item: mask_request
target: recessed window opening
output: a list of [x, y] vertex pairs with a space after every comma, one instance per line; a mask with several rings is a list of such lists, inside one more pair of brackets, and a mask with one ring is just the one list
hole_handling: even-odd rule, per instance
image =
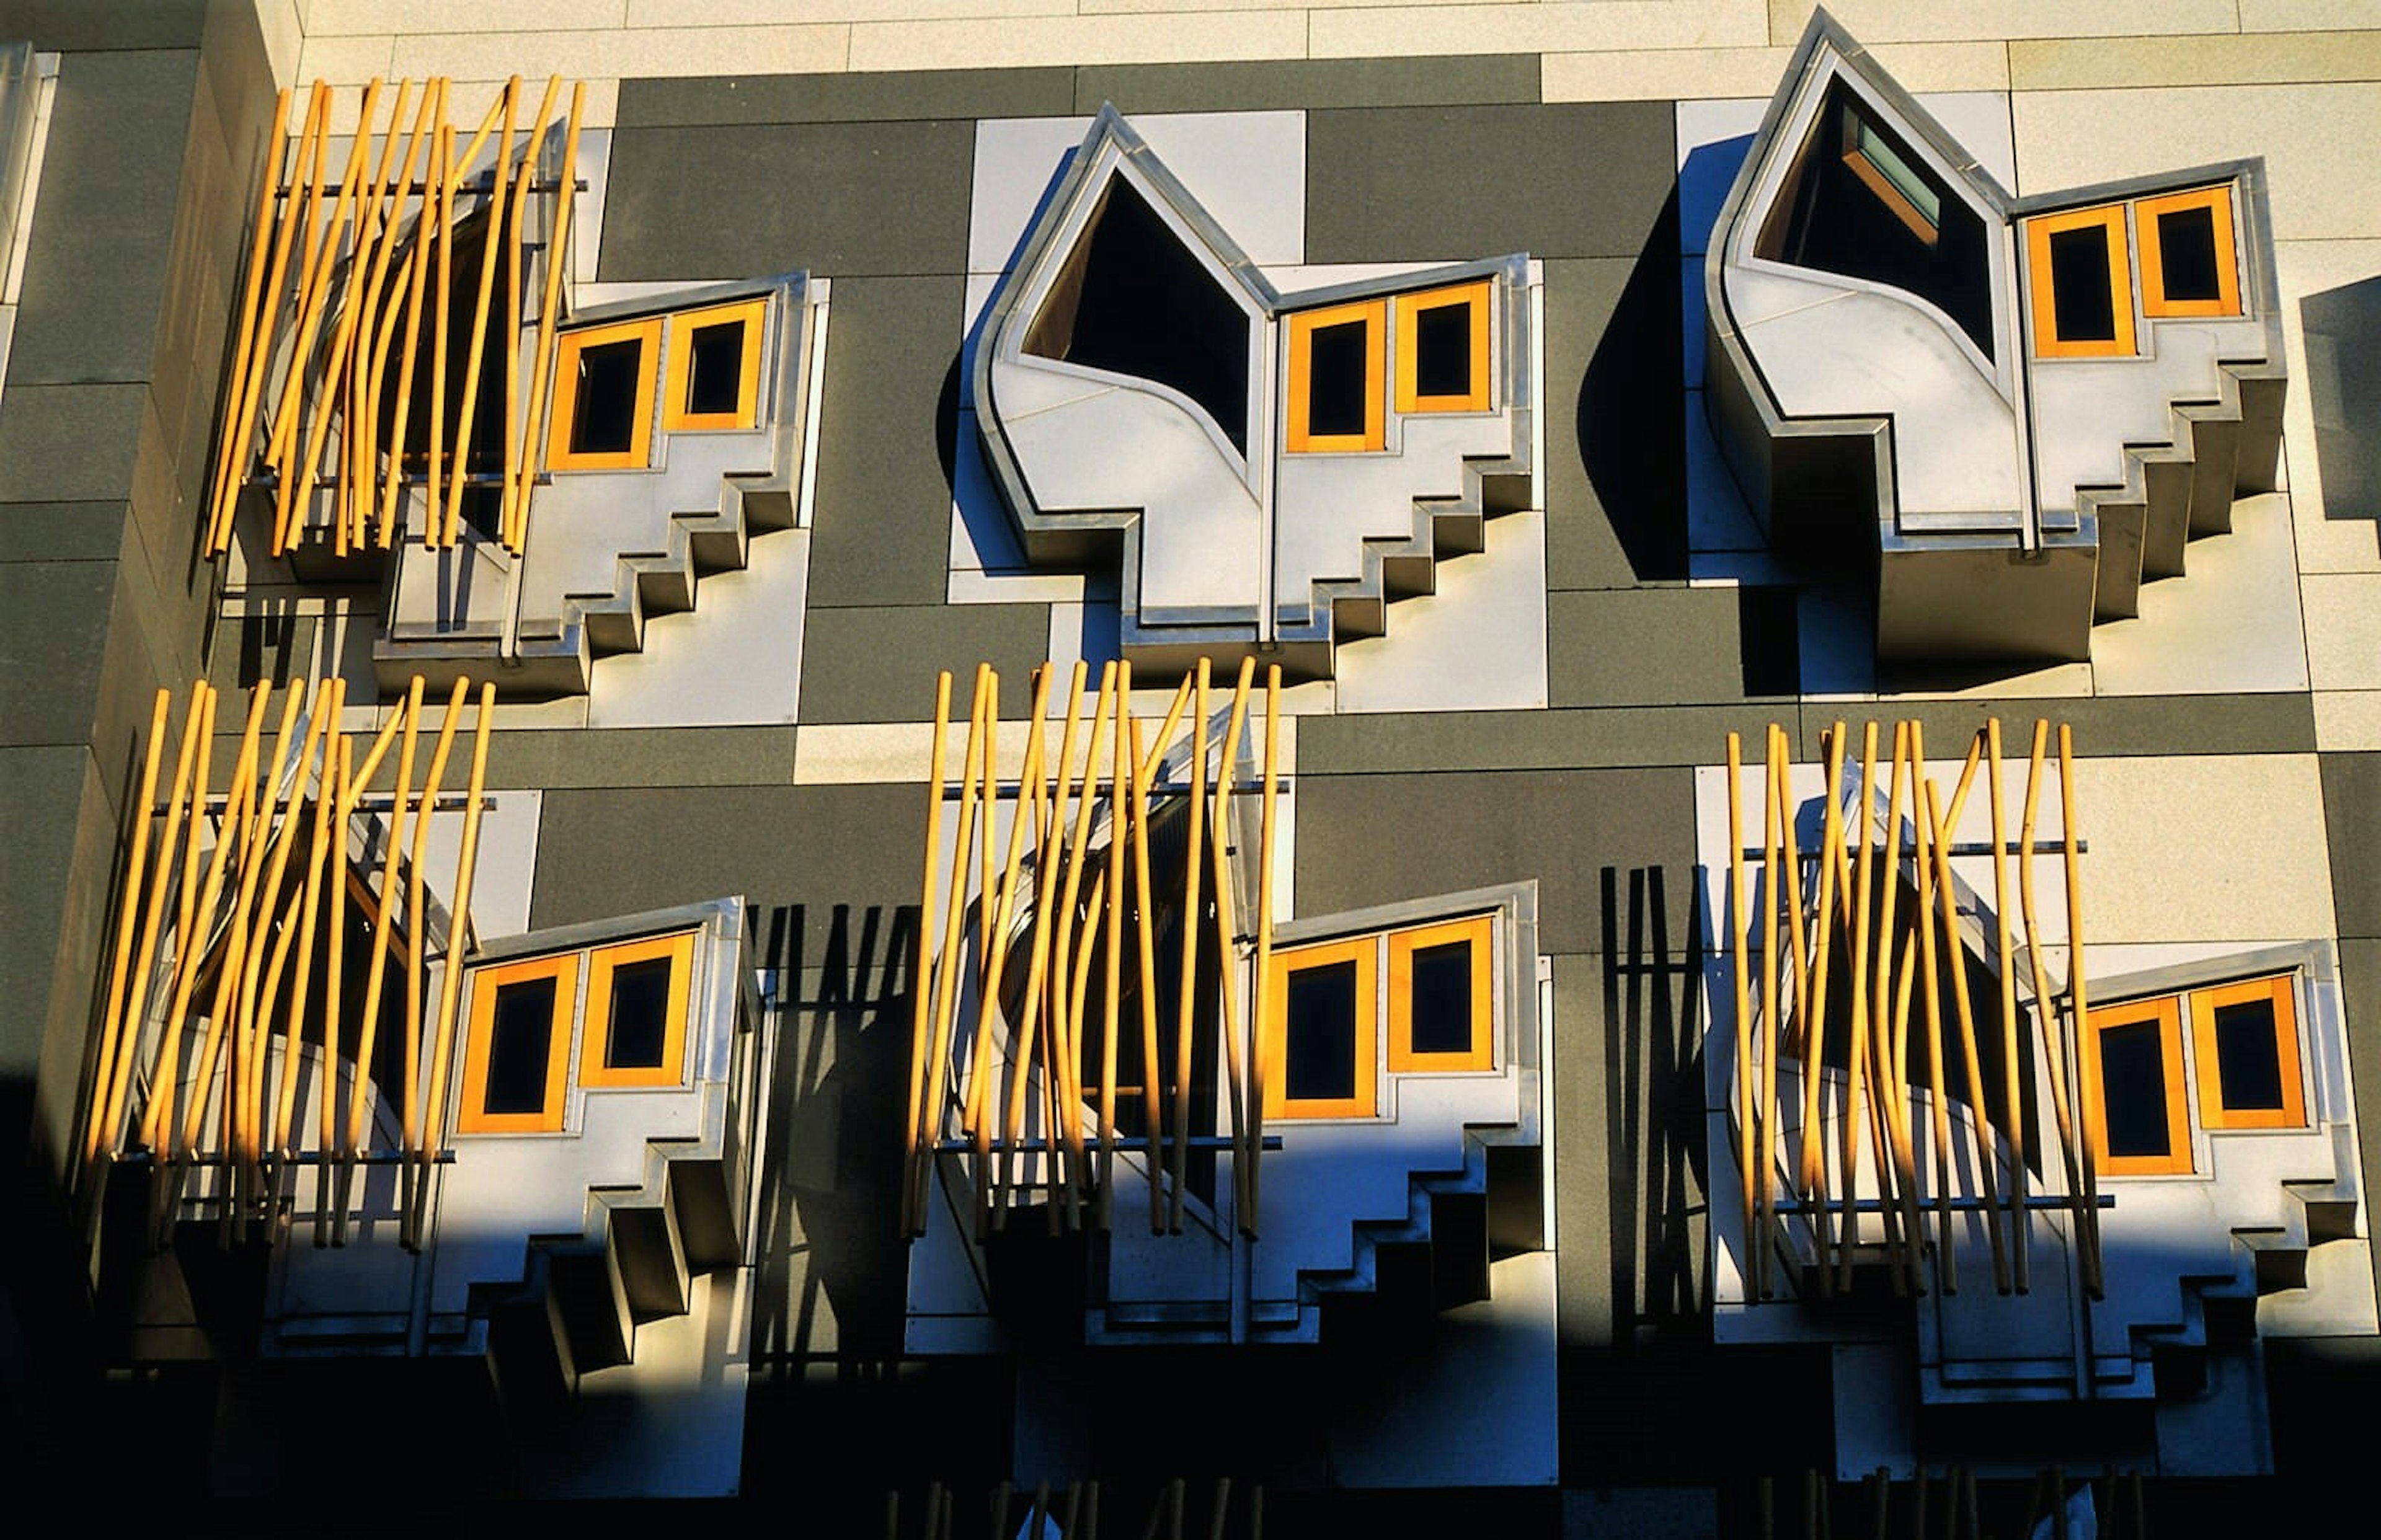
[[2166, 1156], [2170, 1155], [2165, 1072], [2158, 1024], [2152, 1021], [2105, 1029], [2100, 1035], [2102, 1075], [2106, 1110], [2107, 1153], [2118, 1157]]
[[1286, 1004], [1284, 1094], [1292, 1101], [1334, 1100], [1353, 1097], [1356, 1084], [1356, 964], [1351, 960], [1291, 972]]
[[2156, 219], [2164, 294], [2170, 299], [2214, 300], [2220, 299], [2213, 212], [2204, 205], [2160, 214]]
[[568, 1054], [572, 1030], [581, 954], [572, 953], [477, 968], [472, 972], [472, 1002], [466, 1042], [457, 1130], [461, 1133], [558, 1132], [564, 1126]]
[[553, 385], [552, 422], [547, 448], [547, 466], [557, 471], [641, 469], [649, 464], [663, 322], [658, 316], [564, 332], [559, 337]]
[[2033, 351], [2040, 357], [2131, 357], [2136, 351], [2136, 319], [2126, 206], [2112, 204], [2028, 218], [2024, 223]]
[[1425, 397], [1469, 396], [1472, 389], [1471, 341], [1471, 306], [1461, 301], [1422, 308], [1417, 314], [1414, 331], [1416, 393]]
[[674, 966], [671, 958], [649, 959], [614, 968], [608, 1004], [609, 1029], [604, 1046], [604, 1064], [610, 1069], [656, 1069], [664, 1065]]
[[2240, 315], [2242, 312], [2230, 186], [2221, 185], [2142, 199], [2134, 204], [2134, 218], [2141, 243], [2143, 310], [2150, 317]]
[[1316, 328], [1313, 334], [1306, 400], [1309, 433], [1325, 435], [1363, 434], [1367, 413], [1367, 326], [1360, 319]]
[[2098, 1088], [2097, 1105], [2086, 1106], [2087, 1132], [2104, 1169], [2113, 1176], [2189, 1174], [2194, 1165], [2184, 1090], [2180, 1004], [2172, 996], [2094, 1009], [2082, 1045], [2092, 1081]]
[[2307, 1122], [2298, 1036], [2294, 975], [2284, 974], [2193, 991], [2188, 999], [2200, 1072], [2200, 1112], [2204, 1125], [2217, 1130], [2303, 1128]]
[[1469, 938], [1414, 949], [1410, 988], [1410, 1049], [1417, 1054], [1447, 1054], [1470, 1052], [1473, 1040], [1471, 985], [1472, 947]]
[[1251, 318], [1224, 286], [1125, 177], [1112, 177], [1024, 337], [1025, 353], [1133, 376], [1173, 388], [1203, 409], [1238, 450], [1247, 453]]
[[689, 383], [679, 410], [692, 415], [723, 415], [736, 412], [740, 402], [745, 323], [739, 320], [692, 328]]
[[574, 454], [612, 454], [627, 452], [632, 446], [636, 418], [635, 406], [642, 366], [642, 344], [631, 339], [580, 350], [568, 449]]
[[1264, 1041], [1266, 1115], [1291, 1118], [1370, 1118], [1375, 1114], [1378, 1077], [1377, 976], [1380, 964], [1377, 935], [1276, 951], [1271, 964], [1271, 997]]
[[588, 1009], [580, 1069], [580, 1083], [591, 1088], [671, 1088], [682, 1083], [694, 935], [688, 932], [599, 947], [591, 953]]
[[546, 1071], [552, 1041], [556, 981], [550, 975], [502, 985], [497, 989], [488, 1054], [488, 1069], [483, 1110], [497, 1114], [536, 1113], [543, 1107], [546, 1092]]
[[2057, 339], [2063, 342], [2115, 340], [2118, 333], [2112, 294], [2111, 252], [2097, 227], [2058, 231], [2050, 236], [2051, 277]]
[[1289, 452], [1372, 452], [1386, 447], [1387, 300], [1374, 299], [1291, 313], [1286, 323], [1287, 366], [1285, 446]]

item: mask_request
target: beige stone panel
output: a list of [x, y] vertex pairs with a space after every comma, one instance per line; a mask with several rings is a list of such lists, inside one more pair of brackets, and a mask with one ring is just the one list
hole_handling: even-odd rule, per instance
[[[1791, 47], [1679, 49], [1639, 52], [1548, 54], [1542, 60], [1542, 91], [1545, 101], [1676, 100], [1766, 98], [1774, 94], [1791, 59]], [[1996, 43], [1899, 43], [1876, 50], [1876, 55], [1903, 88], [1918, 92], [2006, 90], [2010, 82], [2007, 45]]]
[[2240, 24], [2243, 32], [2271, 31], [2313, 31], [2381, 28], [2381, 0], [2239, 0]]
[[2324, 85], [2185, 87], [2084, 92], [2018, 92], [2012, 97], [2021, 191], [2030, 193], [2261, 154], [2267, 160], [2275, 234], [2277, 240], [2381, 236], [2381, 164], [2366, 149], [2381, 139], [2381, 82]]
[[2320, 240], [2277, 242], [2277, 258], [2289, 380], [2284, 412], [2284, 459], [2291, 497], [2299, 568], [2303, 572], [2381, 572], [2381, 507], [2342, 510], [2351, 516], [2335, 519], [2328, 516], [2315, 434], [2318, 399], [2328, 412], [2339, 410], [2338, 373], [2356, 361], [2339, 359], [2335, 343], [2324, 338], [2310, 351], [2303, 333], [2302, 303], [2310, 297], [2381, 275], [2381, 240]]
[[[634, 28], [848, 22], [1071, 16], [1079, 9], [1074, 0], [628, 0], [627, 25]], [[1213, 8], [1195, 0], [1176, 0], [1154, 8], [1178, 10]], [[1279, 8], [1283, 0], [1272, 0], [1274, 8]]]
[[2381, 78], [2381, 31], [2107, 39], [2020, 41], [2009, 43], [2010, 85], [2019, 90], [2066, 90], [2131, 86], [2322, 82]]
[[305, 22], [310, 38], [343, 35], [581, 30], [622, 25], [629, 0], [311, 0]]
[[1315, 57], [1530, 52], [1550, 53], [1764, 45], [1770, 40], [1758, 0], [1712, 0], [1706, 4], [1680, 4], [1671, 0], [1595, 0], [1595, 4], [1547, 2], [1541, 4], [1401, 6], [1347, 10], [1319, 10], [1311, 17], [1312, 52]]
[[[2034, 37], [2105, 37], [2236, 31], [2239, 24], [2234, 0], [1969, 0], [1954, 5], [1936, 0], [1834, 0], [1826, 8], [1858, 40], [1870, 46], [1882, 42], [2014, 39]], [[1774, 42], [1791, 43], [1801, 34], [1813, 7], [1803, 0], [1768, 0]]]
[[[500, 79], [449, 80], [446, 119], [467, 139], [498, 100], [507, 81]], [[557, 123], [568, 117], [573, 86], [580, 83], [586, 87], [581, 123], [582, 130], [613, 126], [617, 116], [617, 81], [609, 78], [580, 81], [565, 76], [557, 92], [554, 117]], [[330, 116], [330, 131], [338, 137], [356, 132], [362, 102], [361, 82], [334, 82], [336, 89]], [[524, 74], [516, 133], [527, 134], [546, 84], [546, 76]], [[377, 131], [386, 132], [399, 81], [387, 79], [375, 112]], [[409, 133], [426, 77], [416, 77], [408, 101], [399, 134]]]
[[850, 28], [849, 67], [853, 71], [1044, 66], [1102, 63], [1154, 63], [1302, 57], [1306, 53], [1306, 18], [1302, 13], [1206, 13], [1128, 17], [1025, 18], [1009, 20], [901, 21], [855, 24]]
[[[798, 728], [793, 780], [796, 785], [925, 783], [932, 761], [933, 722], [921, 723], [813, 725]], [[969, 681], [954, 679], [951, 722], [946, 732], [944, 770], [946, 785], [957, 786], [965, 767]], [[995, 741], [995, 776], [1011, 781], [1021, 776], [1029, 735], [1025, 719], [1002, 720]], [[1134, 714], [1142, 718], [1145, 747], [1154, 747], [1154, 735], [1170, 703], [1170, 693], [1133, 691]], [[1296, 774], [1295, 719], [1284, 709], [1277, 770], [1285, 776]], [[1090, 747], [1089, 715], [1097, 686], [1096, 669], [1088, 680], [1074, 770], [1079, 778]], [[1262, 683], [1252, 696], [1247, 732], [1251, 752], [1261, 764], [1264, 741]], [[1045, 760], [1055, 764], [1063, 737], [1063, 705], [1054, 702], [1045, 747]], [[1103, 754], [1103, 770], [1112, 765], [1112, 736]], [[1221, 684], [1226, 703], [1230, 699], [1231, 680]], [[1187, 729], [1178, 728], [1177, 743]]]
[[596, 31], [455, 33], [398, 38], [392, 67], [414, 76], [442, 74], [459, 79], [500, 79], [517, 71], [526, 76], [558, 73], [568, 79], [829, 72], [844, 68], [850, 30], [839, 24], [619, 30]]
[[[2329, 935], [2335, 923], [2320, 779], [2315, 755], [2301, 754], [2078, 760], [2076, 823], [2089, 848], [2082, 862], [2086, 945], [2139, 942], [2243, 942], [2297, 940]], [[2063, 882], [2058, 862], [2037, 859], [2036, 882], [2054, 886]], [[2043, 827], [2056, 823], [2046, 808]], [[2045, 800], [2056, 795], [2055, 775]]]
[[[1072, 8], [1084, 15], [1166, 13], [1171, 12], [1277, 10], [1296, 8], [1308, 10], [1380, 8], [1386, 0], [1077, 0]], [[1511, 5], [1514, 0], [1402, 0], [1402, 4], [1410, 8], [1428, 6], [1447, 8], [1489, 5]]]
[[2317, 746], [2320, 750], [2331, 752], [2381, 752], [2381, 691], [2322, 691], [2312, 696]]
[[2311, 686], [2317, 691], [2381, 689], [2381, 573], [2312, 574], [2302, 579], [2301, 589], [2306, 627]]
[[305, 85], [319, 79], [335, 83], [361, 82], [376, 75], [389, 76], [396, 41], [391, 35], [365, 37], [308, 37], [298, 57], [295, 80]]
[[296, 79], [305, 41], [305, 28], [298, 0], [260, 0], [256, 11], [269, 67], [277, 85], [286, 85]]

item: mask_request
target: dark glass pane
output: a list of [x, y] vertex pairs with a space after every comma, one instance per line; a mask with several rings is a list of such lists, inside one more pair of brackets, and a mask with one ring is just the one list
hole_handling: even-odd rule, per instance
[[1414, 949], [1411, 955], [1410, 1047], [1416, 1054], [1463, 1054], [1474, 1047], [1471, 992], [1471, 942], [1468, 939]]
[[694, 415], [718, 415], [737, 412], [740, 406], [745, 322], [739, 320], [698, 327], [692, 334], [690, 361], [684, 411]]
[[2157, 217], [2161, 273], [2165, 295], [2168, 300], [2216, 300], [2221, 298], [2213, 213], [2210, 207], [2200, 206], [2162, 213]]
[[609, 1027], [604, 1063], [611, 1069], [657, 1069], [664, 1064], [666, 1022], [674, 972], [673, 959], [663, 957], [619, 965], [613, 970], [609, 1007]]
[[1356, 964], [1350, 960], [1291, 972], [1287, 985], [1284, 1098], [1292, 1101], [1350, 1098], [1356, 1094]]
[[573, 454], [622, 453], [633, 448], [636, 396], [642, 367], [642, 342], [628, 339], [584, 348], [578, 353], [578, 377], [569, 445]]
[[2171, 1155], [2160, 1023], [2154, 1021], [2101, 1029], [2099, 1038], [2108, 1154], [2118, 1156], [2155, 1156]]
[[2215, 1008], [2215, 1028], [2222, 1106], [2228, 1110], [2278, 1110], [2286, 1106], [2273, 1001], [2270, 996], [2220, 1006]]
[[1358, 319], [1316, 328], [1309, 336], [1308, 431], [1312, 435], [1361, 435], [1367, 429], [1367, 323]]
[[2117, 335], [2113, 303], [2109, 245], [2104, 226], [2095, 226], [2053, 233], [2049, 240], [2055, 324], [2058, 341], [2113, 341]]
[[494, 1008], [482, 1108], [488, 1114], [535, 1114], [544, 1110], [556, 991], [556, 979], [551, 974], [499, 985]]
[[1471, 306], [1468, 301], [1430, 307], [1416, 314], [1414, 345], [1416, 349], [1416, 393], [1422, 397], [1464, 397], [1471, 393]]

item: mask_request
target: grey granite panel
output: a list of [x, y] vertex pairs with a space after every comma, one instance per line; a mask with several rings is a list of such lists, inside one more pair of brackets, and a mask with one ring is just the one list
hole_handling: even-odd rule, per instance
[[604, 280], [729, 279], [803, 269], [824, 275], [963, 273], [972, 172], [973, 122], [923, 121], [652, 128], [619, 130], [613, 141], [600, 272]]
[[1545, 371], [1549, 588], [1608, 588], [1687, 576], [1687, 543], [1678, 276], [1675, 260], [1607, 258], [1545, 263]]
[[1048, 608], [1038, 605], [970, 605], [950, 606], [812, 610], [806, 619], [800, 716], [804, 723], [913, 722], [931, 715], [936, 671], [949, 669], [957, 681], [971, 678], [978, 663], [989, 662], [1008, 688], [1019, 686], [1048, 654]]
[[[2339, 944], [2339, 959], [2353, 1094], [2359, 1107], [2381, 1106], [2381, 938], [2344, 935]], [[2362, 1187], [2369, 1194], [2381, 1180], [2381, 1140], [2362, 1138]], [[2369, 861], [2372, 844], [2363, 846]]]
[[142, 380], [151, 376], [200, 67], [196, 52], [127, 52], [79, 56], [60, 71], [26, 260], [19, 316], [8, 366], [10, 385]]
[[201, 41], [210, 8], [210, 0], [0, 0], [0, 37], [31, 40], [38, 49], [79, 52], [194, 48]]
[[1666, 922], [1673, 936], [1685, 936], [1694, 853], [1691, 774], [1674, 768], [1317, 776], [1309, 769], [1299, 777], [1296, 907], [1300, 917], [1529, 878], [1539, 879], [1540, 947], [1549, 953], [1584, 952], [1598, 945], [1602, 873], [1659, 867], [1666, 869]]
[[120, 498], [74, 502], [0, 503], [0, 562], [115, 560], [124, 552], [128, 505]]
[[622, 130], [658, 127], [984, 118], [1065, 116], [1074, 110], [1076, 71], [1064, 67], [1015, 69], [897, 71], [854, 75], [809, 75], [622, 79], [615, 121]]
[[109, 634], [117, 567], [97, 562], [47, 563], [18, 562], [0, 566], [0, 742], [15, 745], [81, 745], [89, 742]]
[[836, 279], [833, 293], [822, 407], [808, 602], [813, 619], [824, 605], [941, 604], [947, 590], [953, 505], [950, 470], [956, 429], [957, 367], [965, 300], [961, 279], [932, 278]]
[[1720, 763], [1728, 730], [1757, 738], [1771, 721], [1795, 722], [1794, 710], [1757, 705], [1618, 708], [1538, 712], [1468, 712], [1304, 718], [1300, 725], [1300, 764], [1303, 773], [1381, 773], [1686, 765]]
[[125, 500], [130, 495], [147, 388], [139, 385], [31, 385], [13, 383], [0, 397], [0, 503]]
[[1455, 57], [1324, 59], [1151, 65], [1120, 64], [1081, 67], [1075, 73], [1074, 111], [1090, 114], [1109, 102], [1126, 113], [1349, 108], [1537, 103], [1540, 90], [1539, 58], [1533, 55], [1483, 55]]
[[2304, 694], [2253, 694], [1894, 702], [1875, 708], [1816, 703], [1805, 709], [1796, 752], [1805, 759], [1815, 756], [1819, 732], [1841, 716], [1851, 739], [1856, 743], [1862, 722], [1874, 715], [1888, 741], [1896, 719], [1922, 721], [1930, 754], [1961, 752], [1989, 716], [2001, 719], [2005, 754], [2028, 752], [2034, 721], [2046, 718], [2051, 724], [2050, 752], [2056, 753], [2056, 728], [2062, 721], [2071, 726], [2074, 752], [2082, 757], [2118, 757], [2168, 754], [2279, 753], [2312, 752], [2315, 746], [2311, 698]]
[[0, 1016], [0, 1076], [28, 1075], [39, 1058], [42, 1033], [64, 919], [61, 906], [77, 901], [68, 881], [73, 870], [78, 815], [90, 765], [89, 754], [79, 746], [7, 747], [0, 748], [0, 849], [7, 849], [8, 881], [0, 885], [0, 996], [12, 1003]]
[[[486, 784], [495, 788], [619, 788], [782, 785], [791, 777], [795, 730], [790, 727], [612, 728], [506, 728], [498, 727], [491, 742]], [[393, 786], [397, 755], [392, 752], [377, 773], [374, 785], [384, 790]], [[461, 786], [469, 758], [451, 759], [446, 779], [449, 787]], [[237, 739], [218, 736], [214, 757], [237, 752]], [[425, 763], [432, 737], [425, 733], [421, 752]], [[227, 645], [218, 643], [219, 659]]]
[[1550, 703], [1556, 707], [1648, 704], [1733, 703], [1743, 700], [1737, 592], [1728, 589], [1673, 588], [1554, 593], [1547, 595]]
[[1554, 1165], [1558, 1342], [1565, 1347], [1603, 1346], [1611, 1340], [1614, 1312], [1611, 1275], [1614, 1193], [1611, 1186], [1612, 1140], [1597, 1138], [1595, 1131], [1610, 1127], [1608, 1023], [1597, 981], [1603, 972], [1600, 958], [1568, 954], [1553, 959], [1555, 1044], [1550, 1067], [1557, 1129], [1569, 1131], [1556, 1143]]
[[214, 629], [207, 676], [215, 689], [227, 694], [244, 692], [260, 680], [269, 680], [277, 688], [285, 687], [294, 678], [304, 678], [323, 629], [323, 617], [313, 615], [250, 615], [225, 617]]
[[2338, 934], [2343, 937], [2381, 938], [2381, 753], [2323, 753], [2319, 761]]
[[[1316, 111], [1308, 116], [1308, 261], [1315, 263], [1466, 259], [1517, 251], [1544, 258], [1635, 257], [1653, 247], [1675, 256], [1675, 218], [1666, 213], [1676, 179], [1674, 110], [1669, 102], [1545, 105], [1426, 106]], [[1550, 172], [1577, 179], [1562, 195], [1540, 195]]]

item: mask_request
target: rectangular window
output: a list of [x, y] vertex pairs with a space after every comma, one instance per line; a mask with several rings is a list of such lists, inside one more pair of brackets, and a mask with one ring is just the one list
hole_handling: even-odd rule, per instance
[[758, 389], [765, 301], [756, 299], [671, 316], [668, 330], [668, 363], [662, 426], [665, 432], [748, 430], [757, 425]]
[[2306, 1123], [2295, 1007], [2294, 975], [2287, 974], [2193, 991], [2189, 996], [2202, 1123], [2210, 1130], [2302, 1128]]
[[1396, 933], [1389, 937], [1389, 1069], [1393, 1072], [1485, 1071], [1494, 1069], [1491, 975], [1491, 918], [1480, 916]]
[[564, 1129], [568, 1063], [580, 953], [572, 953], [478, 968], [471, 974], [471, 1000], [457, 1131], [465, 1134], [554, 1132]]
[[1270, 1008], [1264, 1037], [1265, 1117], [1294, 1118], [1357, 1118], [1375, 1117], [1377, 1082], [1375, 974], [1378, 964], [1378, 938], [1368, 936], [1276, 952], [1271, 959]]
[[1484, 411], [1490, 408], [1490, 283], [1484, 281], [1396, 297], [1397, 409], [1401, 413]]
[[2130, 357], [2137, 349], [2125, 205], [2113, 204], [2026, 220], [2029, 282], [2035, 355], [2045, 358]]
[[580, 1060], [580, 1083], [589, 1088], [677, 1087], [684, 1081], [684, 1052], [694, 933], [687, 932], [597, 948], [591, 956], [587, 1019]]
[[554, 384], [547, 466], [557, 471], [643, 469], [651, 460], [656, 373], [659, 361], [662, 319], [651, 317], [612, 324], [588, 327], [560, 335]]
[[1841, 128], [1842, 157], [1846, 167], [1926, 246], [1935, 246], [1940, 230], [1942, 195], [1902, 148], [1849, 103], [1844, 105]]
[[2101, 1172], [2116, 1176], [2189, 1174], [2194, 1167], [2183, 1081], [2180, 1000], [2169, 996], [2093, 1009], [2082, 1039], [2089, 1083], [2098, 1087], [2098, 1106], [2087, 1106], [2087, 1131]]
[[1287, 447], [1290, 452], [1378, 451], [1385, 447], [1385, 355], [1386, 300], [1375, 299], [1296, 313], [1288, 318], [1288, 350], [1287, 421]]
[[2143, 314], [2153, 317], [2223, 316], [2241, 313], [2230, 187], [2221, 186], [2141, 200], [2133, 206], [2141, 250]]

